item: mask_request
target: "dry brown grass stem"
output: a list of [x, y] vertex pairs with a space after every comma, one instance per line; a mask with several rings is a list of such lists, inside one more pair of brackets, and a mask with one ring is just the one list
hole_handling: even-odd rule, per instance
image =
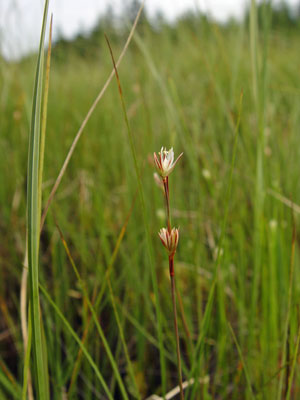
[[[115, 74], [115, 69], [113, 68], [111, 72], [109, 77], [103, 87], [94, 101], [82, 123], [74, 139], [60, 171], [52, 189], [43, 212], [41, 219], [41, 230], [42, 230], [48, 210], [61, 181], [69, 163], [76, 146], [80, 138], [87, 123], [94, 111], [101, 98], [102, 98], [106, 90]], [[143, 8], [145, 2], [143, 2], [138, 12], [131, 30], [127, 40], [116, 64], [117, 68], [122, 60], [127, 50], [133, 36], [135, 30]]]
[[300, 206], [298, 205], [288, 198], [284, 196], [272, 189], [267, 189], [267, 193], [269, 194], [284, 204], [298, 214], [300, 214]]
[[[166, 400], [170, 400], [172, 399], [180, 393], [180, 389], [179, 385], [175, 387], [172, 390], [167, 393], [164, 399]], [[194, 378], [192, 378], [182, 383], [183, 389], [186, 389], [188, 386], [193, 385], [195, 381]], [[207, 384], [209, 381], [209, 377], [207, 376], [204, 377], [199, 379], [198, 382], [201, 384]], [[155, 395], [152, 395], [145, 400], [163, 400], [163, 398], [159, 396]]]

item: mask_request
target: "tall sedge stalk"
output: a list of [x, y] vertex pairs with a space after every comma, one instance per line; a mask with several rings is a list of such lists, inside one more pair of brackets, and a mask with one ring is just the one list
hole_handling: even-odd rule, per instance
[[[49, 0], [45, 0], [45, 4], [43, 20], [34, 87], [30, 137], [29, 139], [27, 197], [27, 230], [28, 238], [27, 242], [28, 250], [28, 267], [30, 286], [30, 308], [32, 328], [32, 347], [34, 352], [35, 370], [35, 377], [37, 397], [40, 400], [49, 400], [46, 346], [43, 337], [42, 319], [40, 312], [39, 289], [39, 250], [40, 228], [40, 218], [41, 188], [39, 184], [40, 168], [40, 147], [41, 125], [43, 84], [44, 60], [44, 43], [47, 17]], [[29, 364], [29, 353], [27, 358]]]
[[162, 147], [160, 152], [158, 153], [158, 157], [154, 152], [154, 160], [158, 171], [162, 179], [166, 203], [167, 219], [167, 228], [162, 228], [159, 233], [159, 236], [163, 244], [166, 248], [169, 254], [169, 268], [171, 287], [172, 302], [173, 308], [174, 326], [176, 341], [178, 376], [180, 391], [180, 399], [184, 400], [181, 365], [181, 360], [179, 338], [177, 317], [176, 302], [175, 274], [174, 265], [174, 257], [178, 243], [179, 237], [179, 230], [176, 228], [171, 228], [170, 204], [169, 197], [169, 179], [168, 175], [172, 172], [177, 162], [181, 157], [183, 153], [181, 153], [174, 163], [174, 153], [172, 148], [168, 151]]
[[162, 318], [159, 301], [157, 277], [156, 276], [153, 261], [153, 252], [148, 222], [147, 217], [147, 213], [140, 173], [138, 165], [135, 147], [132, 133], [129, 122], [125, 103], [122, 90], [118, 72], [111, 47], [108, 39], [105, 35], [113, 63], [118, 86], [119, 93], [128, 135], [129, 142], [134, 163], [138, 185], [138, 188], [142, 209], [146, 238], [149, 262], [151, 269], [151, 276], [155, 299], [155, 304], [157, 320], [157, 327], [159, 343], [160, 362], [163, 394], [165, 394], [166, 388], [166, 374], [165, 353], [163, 343]]

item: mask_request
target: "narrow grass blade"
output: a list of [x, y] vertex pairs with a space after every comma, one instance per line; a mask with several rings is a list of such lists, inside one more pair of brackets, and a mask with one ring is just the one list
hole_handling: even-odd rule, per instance
[[[204, 340], [208, 330], [213, 305], [213, 301], [215, 297], [216, 281], [216, 277], [210, 289], [209, 296], [205, 309], [205, 310], [201, 325], [201, 330], [196, 344], [194, 353], [194, 357], [190, 374], [190, 378], [194, 377], [198, 377], [200, 368], [200, 364], [202, 351]], [[192, 390], [191, 396], [188, 390], [186, 396], [189, 399], [194, 399], [198, 385], [197, 379], [194, 386], [191, 390]]]
[[272, 189], [269, 189], [268, 188], [267, 193], [272, 196], [283, 204], [292, 209], [294, 213], [300, 214], [300, 206], [295, 203], [288, 198], [277, 192]]
[[11, 381], [2, 370], [2, 368], [0, 368], [0, 383], [2, 387], [3, 388], [4, 388], [7, 393], [5, 394], [9, 393], [11, 399], [12, 398], [18, 400], [21, 398], [21, 388], [17, 385], [11, 382]]
[[300, 323], [299, 325], [296, 344], [293, 357], [292, 366], [289, 378], [287, 395], [286, 396], [286, 400], [290, 400], [293, 381], [294, 376], [295, 372], [296, 363], [299, 349], [300, 337]]
[[57, 227], [60, 234], [61, 240], [73, 269], [76, 276], [80, 284], [88, 306], [91, 312], [100, 337], [111, 364], [113, 370], [119, 385], [120, 390], [124, 399], [129, 400], [126, 390], [117, 365], [103, 331], [96, 314], [95, 309], [89, 299], [83, 280], [82, 280], [78, 270], [72, 257], [67, 244], [60, 229], [57, 224]]
[[246, 379], [252, 399], [255, 399], [255, 396], [253, 391], [251, 382], [248, 370], [246, 366], [244, 358], [240, 347], [235, 334], [230, 323], [228, 321], [228, 326], [230, 331], [233, 338], [239, 354], [240, 359], [242, 363], [242, 364]]
[[[116, 71], [113, 69], [110, 75], [90, 108], [83, 121], [73, 141], [65, 160], [56, 180], [54, 184], [48, 199], [46, 205], [42, 214], [41, 223], [41, 230], [42, 230], [48, 210], [61, 181], [69, 163], [73, 153], [80, 138], [86, 125], [94, 111], [97, 105], [103, 96], [113, 77]], [[123, 49], [117, 62], [117, 66], [119, 66], [127, 50], [132, 38], [134, 33], [141, 14], [143, 9], [144, 3], [142, 3], [136, 17], [126, 42]]]
[[[260, 271], [262, 240], [262, 223], [263, 197], [263, 151], [261, 137], [257, 121], [257, 135], [256, 158], [256, 175], [255, 188], [254, 211], [254, 244], [255, 248], [254, 255], [254, 262], [253, 283], [251, 303], [251, 308], [249, 328], [250, 333], [249, 338], [249, 346], [251, 349], [253, 342], [254, 322], [257, 303]], [[259, 120], [260, 107], [259, 109], [259, 89], [258, 64], [257, 23], [257, 13], [256, 0], [251, 0], [250, 18], [250, 22], [249, 26], [250, 32], [251, 61], [252, 71], [252, 87], [256, 116]]]
[[123, 347], [124, 352], [128, 367], [129, 374], [131, 378], [138, 399], [141, 399], [138, 388], [132, 364], [126, 343], [125, 337], [120, 319], [117, 309], [113, 291], [109, 275], [107, 281], [108, 282], [108, 286], [115, 317], [119, 331], [120, 337]]
[[39, 199], [40, 197], [39, 213], [41, 213], [42, 188], [43, 171], [44, 163], [45, 142], [46, 134], [47, 113], [48, 99], [49, 88], [50, 74], [51, 53], [52, 43], [52, 35], [53, 15], [51, 15], [50, 23], [49, 38], [49, 42], [47, 55], [46, 66], [46, 71], [44, 91], [43, 100], [43, 105], [41, 123], [40, 151], [39, 170], [39, 188], [40, 194]]
[[39, 163], [40, 151], [41, 109], [43, 86], [43, 73], [44, 43], [49, 0], [46, 0], [45, 3], [43, 20], [35, 80], [32, 111], [31, 128], [29, 143], [28, 170], [27, 203], [28, 258], [28, 264], [30, 284], [30, 296], [33, 342], [35, 366], [35, 375], [37, 387], [37, 397], [41, 400], [46, 400], [50, 397], [47, 391], [47, 382], [48, 378], [45, 373], [45, 365], [44, 354], [45, 350], [43, 347], [42, 336], [39, 294], [39, 245], [40, 215], [39, 210], [40, 202], [39, 179], [39, 173], [40, 161]]
[[[224, 217], [222, 223], [222, 228], [220, 237], [218, 245], [218, 250], [216, 262], [216, 266], [214, 270], [214, 278], [209, 292], [208, 299], [205, 310], [201, 326], [201, 330], [195, 347], [194, 356], [193, 362], [190, 375], [191, 378], [197, 376], [197, 372], [200, 368], [201, 354], [201, 350], [203, 345], [203, 341], [208, 329], [209, 322], [212, 309], [213, 303], [216, 287], [218, 283], [219, 272], [221, 261], [221, 250], [225, 234], [227, 224], [231, 194], [234, 168], [236, 158], [238, 139], [239, 129], [241, 118], [242, 109], [243, 101], [243, 90], [240, 95], [239, 110], [236, 124], [234, 141], [232, 157], [230, 170], [229, 175], [229, 180], [227, 192], [226, 197], [226, 204], [224, 213]], [[195, 395], [197, 386], [197, 382], [196, 380], [191, 397], [193, 399]]]
[[106, 37], [107, 42], [111, 56], [115, 72], [119, 93], [123, 112], [132, 156], [134, 162], [134, 166], [137, 179], [142, 210], [146, 236], [147, 248], [151, 273], [152, 282], [155, 298], [155, 303], [157, 319], [157, 326], [160, 349], [160, 361], [162, 384], [163, 396], [166, 391], [166, 364], [164, 354], [163, 342], [162, 319], [159, 298], [157, 278], [155, 270], [153, 252], [149, 226], [147, 218], [147, 214], [140, 172], [138, 165], [135, 147], [132, 132], [130, 127], [120, 81], [117, 68], [108, 38]]
[[[25, 369], [29, 369], [30, 365], [31, 334], [27, 333], [27, 325], [26, 316], [27, 294], [28, 263], [27, 253], [25, 256], [24, 267], [22, 276], [21, 295], [21, 309], [22, 331], [25, 353], [25, 359], [23, 375], [24, 379], [23, 387], [28, 387], [28, 395], [29, 399], [33, 399], [33, 396], [31, 382], [31, 373]], [[39, 189], [39, 215], [41, 212], [42, 190], [42, 181], [44, 161], [45, 136], [47, 115], [48, 93], [49, 87], [50, 65], [51, 54], [52, 32], [53, 15], [51, 17], [50, 24], [49, 41], [46, 68], [45, 89], [44, 87], [43, 106], [41, 132], [40, 159], [39, 162], [39, 181], [38, 185]], [[26, 396], [26, 392], [23, 391], [23, 396]], [[29, 353], [27, 352], [29, 347]]]
[[[253, 97], [256, 115], [256, 169], [255, 186], [254, 209], [254, 264], [252, 294], [251, 303], [249, 329], [249, 348], [251, 348], [254, 342], [255, 322], [261, 277], [263, 247], [264, 235], [264, 205], [265, 201], [264, 197], [265, 175], [264, 157], [265, 141], [265, 117], [267, 85], [267, 59], [269, 26], [270, 26], [269, 19], [268, 2], [263, 2], [261, 10], [261, 18], [263, 30], [261, 35], [263, 43], [262, 52], [259, 51], [258, 34], [258, 16], [256, 0], [251, 0], [250, 19], [250, 41], [251, 51], [252, 77]], [[264, 296], [264, 291], [262, 290], [262, 296]], [[258, 64], [261, 59], [261, 65]]]
[[[126, 217], [117, 240], [105, 274], [105, 278], [95, 301], [95, 305], [94, 307], [97, 314], [98, 309], [104, 294], [109, 277], [117, 256], [119, 252], [120, 246], [124, 237], [127, 227], [129, 221], [132, 214], [136, 199], [137, 195], [137, 190], [132, 202], [130, 209]], [[76, 360], [72, 374], [71, 381], [68, 393], [69, 396], [71, 394], [76, 381], [81, 359], [82, 352], [79, 350]], [[86, 326], [86, 328], [82, 336], [82, 340], [83, 344], [88, 337], [89, 332], [92, 326], [93, 320], [90, 318]]]
[[[28, 333], [26, 350], [25, 357], [23, 375], [23, 383], [22, 400], [26, 400], [27, 398], [27, 393], [28, 383], [30, 372], [30, 356], [31, 352], [32, 336], [32, 334], [31, 313], [29, 311], [28, 316]], [[33, 396], [31, 392], [29, 396]]]
[[[286, 361], [287, 347], [289, 326], [290, 322], [291, 309], [292, 305], [293, 282], [294, 272], [294, 259], [295, 255], [296, 235], [296, 229], [294, 219], [293, 220], [293, 230], [291, 248], [290, 269], [289, 280], [288, 297], [288, 301], [286, 317], [284, 329], [283, 346], [281, 363], [284, 364]], [[279, 383], [278, 391], [277, 395], [277, 399], [280, 400], [282, 395], [283, 385], [284, 374], [281, 372]]]
[[113, 400], [112, 394], [111, 394], [107, 385], [102, 375], [94, 361], [86, 348], [78, 336], [60, 310], [50, 296], [45, 288], [41, 285], [39, 285], [41, 290], [47, 301], [48, 301], [62, 321], [71, 335], [75, 340], [78, 344], [82, 350], [88, 361], [94, 371], [102, 386], [106, 394], [110, 400]]

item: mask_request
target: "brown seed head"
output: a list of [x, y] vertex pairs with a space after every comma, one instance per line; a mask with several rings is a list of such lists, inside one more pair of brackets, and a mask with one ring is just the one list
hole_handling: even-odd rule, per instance
[[179, 230], [178, 228], [174, 228], [170, 231], [166, 228], [162, 228], [158, 233], [162, 243], [168, 251], [169, 255], [173, 255], [175, 254], [178, 243], [179, 237]]

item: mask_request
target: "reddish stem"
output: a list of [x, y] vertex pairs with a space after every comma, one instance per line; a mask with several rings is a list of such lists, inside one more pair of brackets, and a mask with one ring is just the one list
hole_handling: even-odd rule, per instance
[[171, 278], [173, 275], [174, 277], [174, 255], [175, 254], [169, 256], [169, 270]]
[[[175, 252], [169, 255], [169, 269], [171, 282], [172, 302], [173, 306], [174, 324], [176, 343], [178, 374], [180, 392], [180, 400], [184, 400], [184, 396], [182, 380], [181, 363], [180, 349], [179, 338], [178, 328], [177, 315], [176, 304], [175, 291], [174, 260], [174, 256]], [[168, 176], [163, 178], [163, 182], [166, 202], [167, 216], [167, 228], [169, 233], [171, 233], [171, 223], [170, 212], [169, 191], [169, 187]]]
[[175, 286], [174, 265], [174, 254], [169, 256], [169, 265], [171, 284], [172, 299], [173, 309], [174, 321], [174, 325], [176, 340], [177, 361], [178, 369], [178, 375], [180, 391], [180, 400], [184, 400], [184, 395], [182, 382], [181, 361], [180, 351], [179, 336], [178, 330], [177, 315], [176, 305], [175, 292], [176, 291]]
[[167, 213], [167, 227], [170, 234], [171, 231], [171, 226], [170, 211], [169, 194], [169, 187], [168, 176], [164, 178], [163, 179], [164, 188], [165, 194], [166, 203]]

